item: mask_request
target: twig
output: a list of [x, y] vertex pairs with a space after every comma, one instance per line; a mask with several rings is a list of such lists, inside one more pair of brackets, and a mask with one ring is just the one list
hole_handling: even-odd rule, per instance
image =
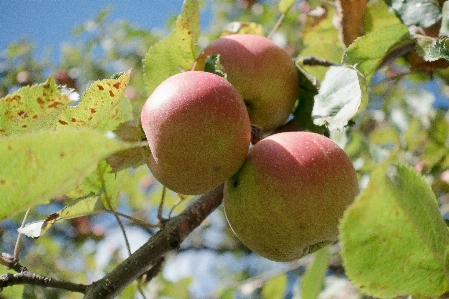
[[88, 286], [81, 284], [76, 284], [71, 282], [58, 280], [53, 278], [43, 276], [33, 273], [29, 271], [24, 271], [15, 274], [9, 273], [0, 275], [0, 290], [3, 288], [15, 285], [26, 284], [62, 289], [73, 292], [84, 293]]
[[311, 66], [322, 66], [326, 67], [333, 66], [337, 65], [337, 64], [327, 60], [320, 58], [312, 56], [307, 56], [305, 57], [301, 57], [300, 59], [304, 65]]
[[1, 257], [0, 258], [0, 264], [7, 268], [7, 269], [11, 269], [17, 272], [21, 272], [27, 269], [19, 263], [19, 261], [9, 254], [7, 253], [2, 253]]
[[[19, 232], [15, 246], [14, 251], [14, 258], [15, 260], [19, 260], [19, 256], [21, 247], [21, 240], [22, 234]], [[30, 213], [30, 208], [28, 208], [25, 214], [22, 222], [21, 227], [22, 228], [24, 227]]]
[[212, 191], [199, 197], [194, 203], [189, 206], [180, 214], [166, 221], [162, 229], [160, 230], [142, 246], [112, 271], [100, 280], [87, 287], [84, 299], [111, 299], [117, 296], [131, 283], [159, 262], [161, 258], [173, 250], [177, 250], [186, 237], [197, 227], [202, 223], [204, 219], [218, 207], [222, 203], [223, 189], [223, 184]]
[[158, 209], [157, 217], [161, 224], [163, 224], [166, 220], [163, 218], [162, 213], [163, 208], [166, 194], [166, 188], [164, 185], [162, 191], [161, 200]]
[[276, 23], [273, 28], [267, 36], [268, 39], [272, 39], [271, 38], [279, 27], [283, 21], [286, 15], [284, 12], [280, 17]]
[[159, 224], [152, 224], [142, 220], [136, 218], [119, 212], [118, 211], [108, 210], [103, 210], [106, 212], [115, 214], [119, 216], [127, 219], [136, 223], [141, 226], [145, 227], [158, 228], [162, 226]]

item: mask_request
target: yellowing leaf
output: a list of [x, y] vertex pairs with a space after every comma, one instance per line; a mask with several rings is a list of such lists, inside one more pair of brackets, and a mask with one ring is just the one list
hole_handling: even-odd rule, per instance
[[63, 94], [59, 91], [53, 78], [50, 77], [45, 83], [21, 88], [16, 92], [0, 99], [0, 136], [7, 136], [13, 134], [18, 134], [54, 128], [62, 111], [72, 102], [67, 95]]
[[414, 169], [399, 165], [379, 166], [371, 175], [369, 184], [359, 197], [347, 210], [340, 225], [340, 239], [342, 243], [342, 249], [341, 253], [346, 273], [353, 284], [362, 288], [363, 292], [374, 297], [391, 298], [406, 294], [418, 297], [426, 297], [436, 298], [449, 290], [449, 232], [439, 211], [435, 196], [425, 180]]
[[93, 172], [99, 162], [112, 153], [131, 147], [132, 145], [112, 139], [97, 131], [86, 129], [66, 129], [54, 131], [44, 131], [16, 136], [11, 136], [0, 139], [0, 220], [4, 218], [27, 208], [46, 203], [52, 198], [65, 193], [82, 182], [84, 178]]

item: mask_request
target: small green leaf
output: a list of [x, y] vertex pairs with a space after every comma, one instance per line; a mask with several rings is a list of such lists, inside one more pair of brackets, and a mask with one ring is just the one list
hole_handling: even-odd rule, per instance
[[437, 60], [442, 58], [449, 61], [449, 38], [445, 37], [440, 39], [419, 35], [415, 35], [417, 43], [417, 52], [424, 60], [429, 62]]
[[106, 79], [93, 82], [90, 86], [84, 93], [79, 104], [75, 107], [70, 107], [64, 110], [59, 120], [57, 128], [70, 127], [76, 127], [87, 126], [104, 132], [114, 130], [120, 124], [129, 120], [132, 116], [132, 107], [130, 101], [122, 96], [130, 78], [130, 72], [120, 76], [116, 79]]
[[312, 113], [314, 124], [319, 126], [324, 125], [328, 126], [329, 130], [342, 129], [347, 125], [349, 119], [350, 119], [355, 115], [358, 110], [362, 100], [362, 90], [359, 82], [359, 78], [357, 72], [349, 68], [338, 66], [339, 67], [333, 66], [329, 68], [323, 81], [318, 95], [315, 96], [315, 101]]
[[414, 25], [422, 27], [429, 27], [439, 21], [441, 17], [440, 9], [439, 4], [437, 0], [390, 0], [386, 1], [390, 6], [397, 14], [401, 19], [406, 26]]
[[354, 285], [361, 287], [366, 294], [377, 297], [390, 298], [406, 294], [418, 297], [438, 297], [449, 290], [449, 258], [448, 254], [449, 236], [447, 228], [439, 211], [435, 196], [423, 177], [418, 174], [414, 169], [399, 165], [379, 166], [371, 175], [369, 184], [359, 197], [346, 211], [339, 228], [342, 245], [341, 253], [346, 273]]
[[325, 275], [328, 268], [329, 250], [328, 246], [321, 249], [314, 254], [314, 260], [313, 262], [305, 273], [300, 284], [301, 288], [302, 299], [316, 299], [323, 288]]
[[199, 34], [199, 10], [197, 0], [185, 0], [181, 15], [177, 19], [175, 28], [167, 38], [157, 43], [149, 49], [143, 61], [145, 85], [146, 91], [149, 96], [160, 83], [169, 77], [182, 71], [189, 70], [193, 65], [195, 58], [195, 49]]
[[221, 70], [220, 58], [220, 54], [216, 54], [214, 55], [208, 56], [205, 63], [204, 71], [212, 73], [217, 75], [226, 79], [228, 75]]
[[275, 276], [268, 280], [262, 288], [262, 298], [267, 299], [284, 299], [288, 281], [286, 274], [282, 274], [280, 275]]
[[401, 24], [397, 24], [386, 27], [372, 33], [362, 36], [349, 46], [344, 53], [342, 59], [342, 64], [356, 68], [366, 79], [366, 83], [369, 84], [373, 75], [385, 57], [399, 47], [402, 46], [414, 43], [412, 41], [407, 27]]
[[54, 131], [44, 131], [16, 136], [5, 137], [0, 139], [0, 184], [0, 220], [4, 218], [27, 208], [48, 202], [51, 198], [65, 193], [79, 184], [90, 174], [94, 171], [98, 163], [112, 153], [131, 147], [130, 144], [111, 139], [99, 132], [87, 129], [66, 129]]
[[283, 14], [287, 14], [288, 12], [295, 2], [295, 0], [280, 0], [278, 7], [280, 12]]
[[16, 92], [0, 99], [0, 136], [7, 136], [13, 134], [21, 134], [46, 129], [50, 129], [55, 127], [61, 113], [69, 104], [73, 102], [68, 96], [60, 92], [56, 85], [54, 79], [50, 77], [44, 84], [23, 87]]

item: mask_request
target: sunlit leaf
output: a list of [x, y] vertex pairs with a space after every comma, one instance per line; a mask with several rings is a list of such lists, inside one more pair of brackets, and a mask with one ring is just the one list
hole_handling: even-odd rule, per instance
[[363, 26], [366, 35], [367, 34], [371, 33], [391, 25], [401, 24], [400, 20], [387, 6], [384, 1], [371, 1], [368, 2], [366, 11], [362, 18]]
[[68, 96], [60, 92], [56, 85], [54, 79], [50, 77], [44, 84], [23, 87], [16, 92], [0, 99], [0, 135], [7, 136], [13, 134], [21, 134], [29, 132], [38, 131], [44, 129], [51, 129], [56, 126], [60, 113], [73, 101]]
[[423, 27], [429, 27], [439, 21], [441, 17], [440, 9], [439, 4], [437, 0], [389, 0], [386, 1], [389, 5], [397, 14], [401, 19], [405, 25], [409, 26], [411, 25], [415, 25]]
[[384, 298], [392, 298], [400, 295], [409, 294], [415, 297], [430, 297], [435, 298], [449, 290], [449, 249], [449, 233], [439, 211], [435, 196], [425, 180], [414, 169], [399, 165], [380, 166], [371, 174], [369, 184], [359, 197], [347, 210], [340, 225], [340, 237], [342, 244], [342, 249], [341, 253], [346, 273], [353, 284], [359, 287], [363, 287], [363, 292], [372, 296]]
[[182, 71], [189, 70], [192, 66], [195, 59], [196, 45], [199, 33], [199, 10], [197, 0], [185, 0], [181, 15], [177, 19], [175, 28], [168, 37], [151, 47], [146, 54], [143, 62], [144, 72], [145, 88], [149, 96], [157, 86], [163, 81], [169, 77]]
[[314, 260], [303, 276], [300, 284], [301, 290], [302, 299], [316, 299], [323, 288], [325, 275], [328, 268], [329, 251], [329, 247], [325, 247], [317, 251], [314, 255]]
[[64, 110], [58, 122], [58, 128], [67, 127], [76, 127], [87, 126], [104, 132], [114, 130], [120, 124], [129, 120], [132, 116], [132, 106], [128, 99], [123, 97], [124, 91], [130, 79], [130, 71], [116, 79], [106, 79], [93, 82], [90, 86], [84, 93], [79, 104], [75, 107], [71, 107]]
[[315, 102], [312, 112], [312, 116], [315, 125], [325, 125], [331, 130], [341, 130], [356, 113], [358, 110], [362, 100], [362, 91], [357, 72], [351, 69], [344, 67], [330, 67], [323, 81], [318, 95], [315, 96]]
[[99, 132], [86, 129], [66, 129], [54, 131], [46, 131], [7, 137], [0, 139], [0, 188], [0, 219], [11, 215], [27, 208], [48, 202], [51, 198], [63, 194], [81, 183], [85, 177], [92, 173], [99, 162], [112, 153], [128, 148], [129, 144], [114, 140]]
[[407, 27], [401, 24], [396, 25], [392, 25], [361, 37], [348, 47], [342, 58], [342, 63], [356, 68], [366, 79], [367, 84], [370, 82], [373, 75], [383, 60], [398, 47], [414, 43], [412, 41]]
[[18, 232], [32, 238], [36, 239], [43, 235], [58, 219], [59, 221], [59, 214], [55, 213], [49, 216], [44, 220], [31, 223], [28, 224], [23, 227], [18, 228]]

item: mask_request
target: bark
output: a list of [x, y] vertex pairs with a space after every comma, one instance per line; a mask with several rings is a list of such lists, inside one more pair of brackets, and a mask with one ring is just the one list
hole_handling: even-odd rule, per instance
[[141, 276], [160, 261], [162, 257], [172, 251], [179, 249], [180, 245], [191, 232], [202, 223], [205, 218], [211, 213], [221, 204], [223, 195], [223, 185], [200, 197], [180, 214], [164, 223], [164, 226], [151, 238], [147, 242], [131, 255], [111, 272], [101, 279], [88, 286], [85, 292], [84, 299], [101, 299], [114, 298], [120, 294], [128, 285]]

